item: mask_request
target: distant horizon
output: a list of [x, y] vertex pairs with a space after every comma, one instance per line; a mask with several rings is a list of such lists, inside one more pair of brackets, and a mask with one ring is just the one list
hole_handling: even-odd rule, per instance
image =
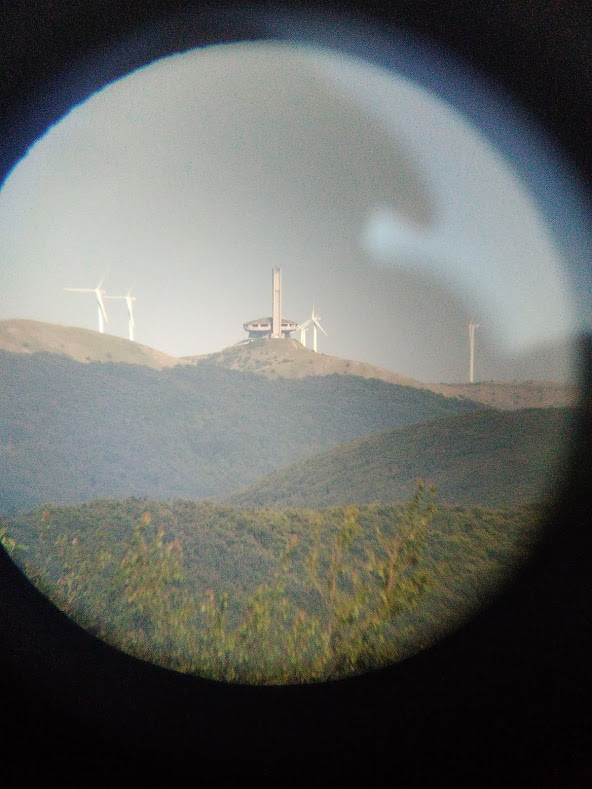
[[[178, 356], [171, 354], [157, 346], [150, 345], [115, 334], [106, 331], [102, 333], [97, 330], [86, 327], [54, 322], [42, 321], [32, 318], [13, 317], [11, 318], [0, 318], [0, 325], [15, 322], [32, 323], [93, 333], [104, 338], [120, 340], [156, 352], [173, 360], [195, 359], [220, 354], [231, 348], [247, 345], [258, 340], [246, 337], [216, 350], [203, 353], [191, 353]], [[408, 375], [402, 371], [354, 358], [324, 352], [319, 350], [319, 355], [378, 368], [404, 378], [408, 378], [422, 384], [458, 386], [476, 386], [489, 383], [500, 384], [525, 383], [557, 384], [563, 386], [576, 386], [577, 382], [569, 379], [549, 378], [500, 378], [496, 379], [476, 378], [472, 384], [467, 380], [425, 380]], [[311, 347], [301, 344], [296, 335], [286, 339], [293, 340], [310, 352], [314, 353]], [[56, 352], [50, 350], [46, 352]]]
[[[0, 189], [0, 316], [26, 314], [37, 320], [96, 329], [98, 313], [90, 295], [66, 293], [65, 288], [96, 288], [100, 281], [108, 294], [120, 296], [133, 289], [137, 341], [176, 358], [207, 354], [242, 341], [242, 323], [270, 312], [271, 268], [283, 270], [283, 314], [301, 323], [316, 308], [328, 336], [319, 336], [319, 352], [372, 364], [421, 381], [460, 381], [468, 372], [468, 322], [478, 322], [474, 376], [482, 380], [574, 380], [573, 338], [579, 329], [564, 254], [528, 184], [472, 121], [423, 85], [365, 61], [320, 48], [276, 42], [212, 46], [161, 59], [105, 87], [74, 108], [30, 148]], [[108, 306], [108, 332], [126, 338], [127, 316], [124, 302]], [[496, 117], [532, 156], [526, 131], [503, 116], [503, 102]]]

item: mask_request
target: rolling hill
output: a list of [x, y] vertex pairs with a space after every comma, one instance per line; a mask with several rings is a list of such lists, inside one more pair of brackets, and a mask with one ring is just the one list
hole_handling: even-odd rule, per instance
[[161, 369], [175, 365], [178, 360], [154, 349], [123, 338], [86, 329], [21, 319], [0, 320], [0, 349], [14, 353], [30, 354], [43, 352], [62, 355], [80, 362], [120, 362], [143, 365], [156, 369]]
[[0, 514], [21, 511], [48, 502], [67, 505], [99, 497], [151, 496], [157, 498], [206, 498], [233, 492], [295, 461], [312, 456], [357, 437], [458, 412], [469, 413], [477, 407], [472, 403], [444, 397], [428, 391], [355, 376], [333, 375], [271, 380], [260, 375], [209, 365], [178, 365], [157, 371], [141, 364], [91, 362], [83, 364], [53, 353], [0, 353], [1, 386], [0, 396]]
[[21, 319], [0, 320], [0, 350], [27, 354], [43, 352], [62, 355], [80, 362], [107, 361], [144, 365], [158, 370], [178, 364], [214, 367], [254, 373], [269, 379], [334, 375], [355, 376], [368, 379], [372, 378], [394, 384], [431, 391], [446, 397], [466, 399], [500, 409], [511, 409], [573, 405], [577, 398], [577, 387], [564, 383], [548, 381], [478, 382], [472, 384], [426, 383], [371, 364], [313, 352], [294, 340], [258, 340], [240, 343], [207, 355], [176, 358], [155, 349], [118, 337], [89, 330]]
[[355, 503], [403, 501], [411, 495], [418, 477], [436, 486], [438, 502], [493, 507], [518, 505], [540, 498], [558, 466], [562, 441], [567, 440], [571, 409], [548, 408], [501, 412], [486, 410], [454, 415], [365, 437], [284, 469], [225, 499], [229, 503], [239, 506], [283, 508], [288, 507], [323, 507]]
[[[135, 498], [124, 500], [97, 500], [74, 507], [47, 506], [5, 521], [17, 562], [46, 595], [83, 626], [118, 647], [176, 669], [224, 679], [251, 681], [274, 681], [270, 673], [280, 665], [284, 682], [323, 679], [323, 665], [312, 668], [308, 658], [324, 646], [318, 630], [329, 626], [331, 605], [310, 579], [310, 557], [319, 550], [322, 560], [321, 577], [327, 577], [335, 540], [351, 513], [346, 506], [315, 510], [248, 509], [180, 500], [169, 502]], [[424, 647], [466, 619], [499, 590], [536, 544], [544, 509], [525, 506], [498, 510], [440, 505], [434, 509], [424, 538], [419, 537], [416, 556], [407, 570], [428, 583], [414, 605], [413, 590], [406, 582], [402, 608], [395, 608], [379, 627], [368, 629], [366, 635], [374, 650], [373, 665], [398, 660]], [[404, 505], [361, 505], [355, 513], [357, 526], [341, 558], [369, 590], [357, 600], [352, 625], [368, 603], [372, 609], [381, 598], [377, 594], [380, 576], [367, 567], [371, 555], [385, 558], [383, 536], [405, 534]], [[277, 572], [282, 566], [280, 599], [258, 592], [262, 584], [277, 584]], [[139, 574], [130, 571], [129, 561], [142, 544], [151, 547], [143, 554]], [[244, 629], [237, 643], [223, 637], [245, 624], [250, 635], [245, 651]], [[277, 563], [288, 540], [293, 547], [290, 563]], [[139, 598], [121, 593], [130, 582], [143, 590]], [[217, 599], [217, 619], [206, 619], [203, 611]], [[300, 636], [296, 649], [291, 639], [296, 623]], [[252, 617], [256, 610], [269, 610], [269, 617]]]
[[576, 385], [553, 381], [492, 381], [486, 382], [443, 384], [432, 384], [426, 385], [430, 390], [448, 396], [453, 396], [469, 399], [502, 410], [514, 410], [528, 408], [541, 408], [570, 406], [575, 405], [578, 397], [578, 389]]
[[[337, 374], [358, 376], [365, 378], [374, 378], [398, 385], [426, 388], [426, 384], [370, 364], [313, 352], [294, 339], [282, 339], [280, 340], [258, 340], [248, 341], [231, 346], [218, 352], [201, 356], [185, 357], [182, 361], [200, 366], [214, 366], [243, 371], [253, 372], [273, 379], [277, 376], [291, 378], [300, 378], [313, 375], [318, 376]], [[446, 386], [440, 393], [446, 395]]]
[[319, 376], [337, 374], [379, 379], [394, 384], [413, 387], [438, 393], [446, 397], [460, 398], [505, 410], [510, 410], [534, 407], [567, 406], [575, 404], [578, 392], [577, 387], [566, 383], [547, 381], [477, 382], [470, 384], [425, 383], [367, 363], [312, 352], [294, 339], [286, 340], [258, 340], [238, 344], [212, 354], [185, 358], [183, 361], [200, 366], [214, 366], [257, 373], [273, 380], [279, 377], [298, 378], [314, 375]]

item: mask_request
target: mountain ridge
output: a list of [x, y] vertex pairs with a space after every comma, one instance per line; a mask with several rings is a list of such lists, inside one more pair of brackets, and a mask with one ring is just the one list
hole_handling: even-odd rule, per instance
[[58, 354], [82, 363], [94, 361], [109, 362], [121, 362], [144, 365], [156, 370], [172, 366], [178, 363], [177, 359], [153, 348], [114, 335], [102, 334], [93, 330], [25, 319], [0, 320], [0, 350], [21, 354], [48, 353]]
[[516, 506], [546, 497], [560, 477], [561, 450], [568, 449], [572, 408], [548, 408], [507, 411], [483, 410], [440, 417], [429, 421], [400, 427], [350, 441], [317, 456], [300, 461], [262, 479], [245, 489], [221, 499], [226, 503], [236, 506], [279, 508], [299, 507], [314, 508], [350, 504], [390, 503], [404, 501], [412, 494], [419, 477], [436, 487], [437, 501], [449, 505], [496, 507]]
[[96, 362], [82, 363], [54, 353], [18, 354], [0, 350], [1, 379], [0, 406], [0, 511], [22, 510], [48, 501], [67, 504], [104, 496], [148, 495], [158, 498], [207, 498], [246, 486], [278, 468], [360, 436], [457, 411], [469, 412], [479, 407], [475, 403], [447, 398], [432, 392], [354, 376], [333, 375], [271, 381], [254, 373], [214, 367], [179, 365], [157, 370], [138, 364]]
[[86, 329], [23, 319], [0, 320], [0, 350], [27, 354], [44, 352], [58, 354], [86, 363], [93, 361], [139, 364], [159, 370], [178, 365], [214, 366], [254, 373], [268, 379], [286, 378], [295, 379], [309, 376], [348, 375], [385, 381], [392, 384], [430, 391], [451, 398], [459, 398], [506, 410], [530, 407], [568, 406], [575, 403], [578, 391], [575, 385], [550, 381], [534, 381], [455, 383], [426, 383], [368, 363], [313, 352], [294, 339], [244, 341], [215, 352], [198, 356], [174, 357], [150, 347], [123, 338]]

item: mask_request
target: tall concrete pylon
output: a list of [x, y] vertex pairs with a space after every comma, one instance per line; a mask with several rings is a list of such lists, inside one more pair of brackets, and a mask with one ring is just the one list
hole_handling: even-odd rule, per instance
[[469, 383], [474, 383], [474, 359], [475, 337], [475, 329], [480, 327], [480, 324], [476, 324], [471, 321], [468, 326], [469, 330]]
[[272, 327], [271, 338], [282, 338], [281, 321], [281, 268], [274, 268], [272, 271]]

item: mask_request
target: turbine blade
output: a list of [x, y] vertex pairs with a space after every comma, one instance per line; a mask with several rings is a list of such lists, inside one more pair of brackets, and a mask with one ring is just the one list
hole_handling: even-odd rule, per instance
[[328, 336], [327, 333], [321, 325], [318, 320], [314, 319], [316, 320], [313, 321], [316, 327], [322, 331], [325, 335], [326, 336]]
[[108, 320], [101, 292], [97, 291], [96, 293], [97, 297], [97, 301], [102, 314], [105, 321], [109, 321]]

